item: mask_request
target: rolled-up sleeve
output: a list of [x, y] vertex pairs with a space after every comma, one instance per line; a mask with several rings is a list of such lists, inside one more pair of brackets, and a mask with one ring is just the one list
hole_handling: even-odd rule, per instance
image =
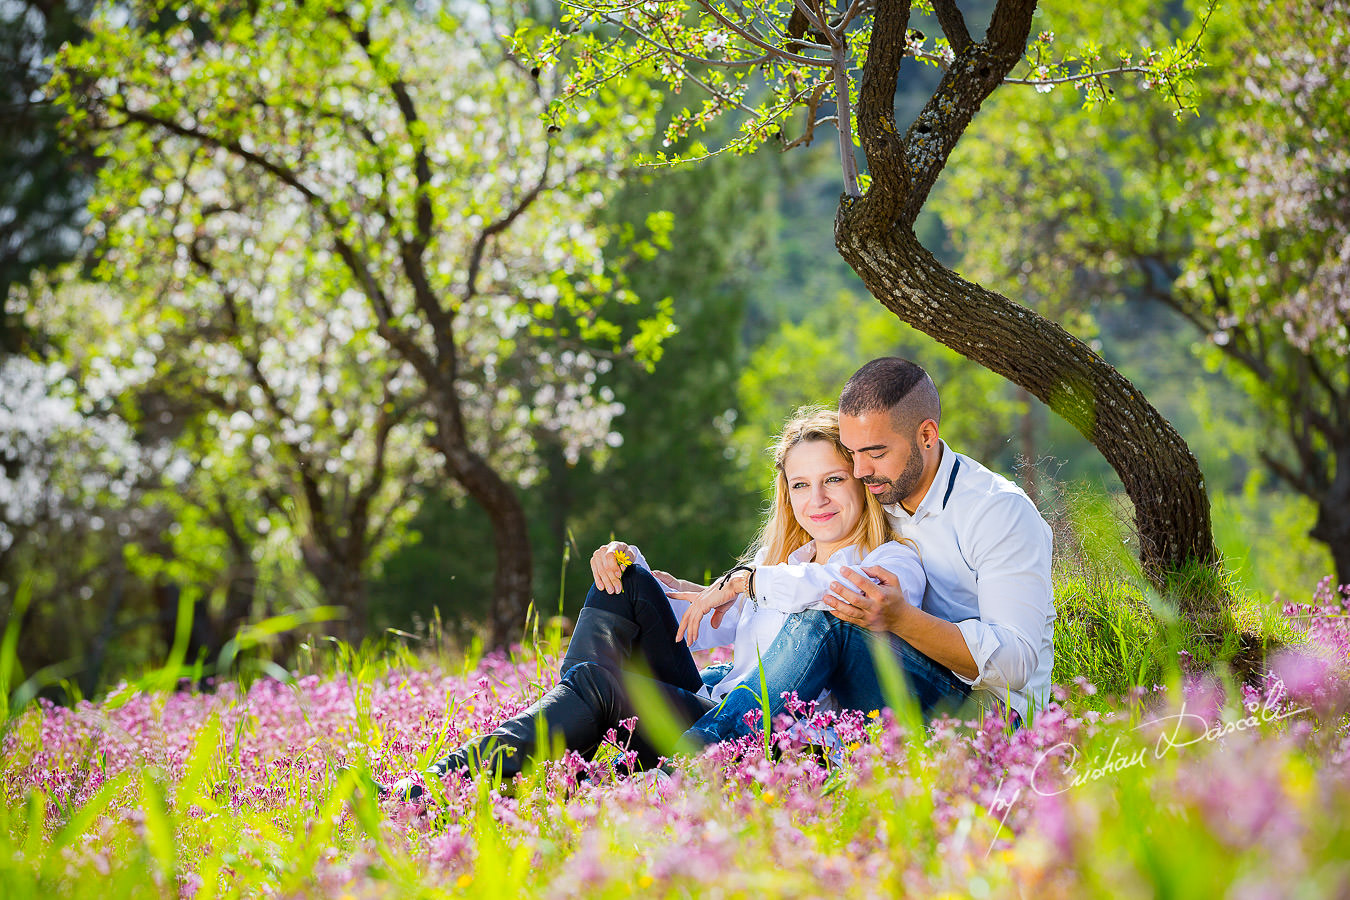
[[1005, 529], [977, 529], [969, 546], [971, 563], [977, 574], [978, 618], [956, 622], [978, 669], [976, 679], [961, 679], [973, 687], [998, 692], [1023, 690], [1040, 665], [1041, 650], [1052, 621], [1051, 536], [1047, 525], [1024, 495], [1005, 494], [998, 497], [985, 514], [1007, 524]]
[[[831, 582], [849, 584], [842, 571], [845, 564], [833, 562], [821, 563], [789, 563], [756, 567], [754, 579], [756, 602], [763, 607], [789, 613], [815, 608], [825, 610], [824, 596], [831, 594], [830, 587]], [[909, 544], [890, 541], [873, 550], [859, 564], [847, 566], [856, 571], [864, 567], [881, 567], [896, 575], [907, 602], [917, 607], [921, 604], [926, 582], [917, 551]]]

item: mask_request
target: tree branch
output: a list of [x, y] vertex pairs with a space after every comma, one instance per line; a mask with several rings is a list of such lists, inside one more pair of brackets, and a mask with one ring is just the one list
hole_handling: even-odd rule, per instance
[[[289, 417], [270, 381], [262, 370], [261, 361], [256, 351], [244, 345], [243, 319], [236, 295], [217, 275], [215, 267], [202, 251], [198, 240], [189, 245], [189, 258], [215, 286], [220, 293], [232, 335], [255, 383], [263, 393], [269, 409], [278, 422]], [[283, 441], [296, 460], [295, 472], [300, 483], [309, 513], [309, 530], [327, 550], [336, 555], [338, 549], [329, 517], [329, 512], [321, 489], [311, 472], [316, 468], [314, 460], [295, 442]]]
[[[908, 191], [896, 206], [897, 220], [911, 227], [954, 148], [984, 101], [1003, 81], [1021, 59], [1030, 31], [1036, 0], [998, 0], [984, 43], [969, 44], [957, 54], [936, 90], [905, 134], [903, 169], [909, 172]], [[869, 159], [869, 171], [876, 172]], [[902, 55], [899, 47], [893, 53]]]
[[783, 60], [800, 64], [817, 66], [830, 65], [829, 61], [801, 55], [776, 46], [766, 41], [755, 31], [742, 27], [725, 16], [707, 0], [695, 0], [696, 4], [705, 10], [726, 28], [751, 43], [761, 48], [771, 55]]
[[383, 80], [393, 96], [404, 123], [407, 138], [414, 151], [414, 167], [417, 183], [414, 203], [416, 235], [413, 242], [416, 251], [420, 254], [430, 242], [434, 218], [430, 193], [431, 169], [425, 141], [419, 133], [420, 120], [406, 83], [400, 78], [385, 78], [382, 71], [386, 63], [372, 51], [372, 39], [368, 24], [357, 24], [345, 10], [331, 13], [347, 29], [370, 63], [374, 74]]
[[505, 231], [537, 200], [548, 187], [548, 172], [551, 164], [552, 144], [546, 150], [543, 169], [537, 182], [507, 214], [487, 226], [478, 236], [471, 251], [466, 282], [466, 291], [460, 303], [466, 302], [478, 294], [477, 281], [487, 243], [492, 237]]
[[972, 39], [961, 12], [954, 0], [933, 0], [933, 8], [940, 25], [953, 51], [959, 53], [963, 51], [972, 43]]
[[860, 85], [858, 129], [872, 182], [869, 193], [885, 218], [908, 195], [910, 178], [894, 116], [894, 101], [900, 66], [906, 52], [910, 5], [908, 0], [878, 0], [871, 37]]

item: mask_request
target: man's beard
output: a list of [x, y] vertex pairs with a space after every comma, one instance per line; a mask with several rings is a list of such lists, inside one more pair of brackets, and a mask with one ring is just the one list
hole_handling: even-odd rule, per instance
[[883, 507], [899, 504], [917, 490], [923, 475], [923, 460], [916, 442], [911, 444], [911, 453], [903, 471], [896, 479], [890, 480], [869, 477], [861, 479], [866, 484], [889, 484], [888, 489], [876, 495]]

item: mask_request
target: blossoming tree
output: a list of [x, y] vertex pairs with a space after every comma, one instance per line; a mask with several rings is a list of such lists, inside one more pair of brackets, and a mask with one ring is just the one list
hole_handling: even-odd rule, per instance
[[[699, 92], [703, 103], [674, 116], [665, 135], [671, 154], [658, 156], [658, 164], [695, 160], [711, 152], [699, 142], [680, 143], [722, 116], [739, 124], [726, 149], [746, 153], [768, 142], [789, 148], [813, 141], [818, 129], [829, 125], [838, 136], [842, 195], [835, 222], [836, 247], [874, 296], [896, 316], [1023, 387], [1077, 427], [1113, 465], [1134, 505], [1145, 568], [1161, 583], [1193, 563], [1211, 564], [1216, 558], [1202, 473], [1184, 441], [1137, 389], [1081, 341], [1019, 303], [966, 279], [939, 263], [915, 236], [914, 224], [957, 143], [986, 99], [1008, 81], [1044, 89], [1074, 83], [1089, 104], [1109, 97], [1111, 76], [1134, 72], [1184, 107], [1202, 21], [1189, 38], [1109, 58], [1095, 43], [1059, 55], [1047, 31], [1032, 39], [1036, 0], [998, 0], [984, 35], [973, 34], [956, 0], [836, 0], [679, 0], [675, 2], [600, 0], [570, 3], [562, 27], [537, 50], [541, 65], [553, 62], [566, 46], [578, 62], [552, 112], [559, 127], [569, 127], [575, 110], [592, 111], [598, 104], [585, 102], [626, 72], [655, 70], [675, 92]], [[909, 125], [894, 121], [896, 87], [907, 58], [938, 66], [944, 71], [935, 91]], [[930, 38], [918, 25], [940, 34]]]
[[[338, 2], [241, 7], [231, 2], [166, 3], [147, 1], [110, 7], [89, 26], [89, 38], [60, 55], [54, 87], [67, 107], [71, 126], [101, 141], [106, 155], [94, 208], [107, 248], [101, 274], [137, 289], [141, 315], [194, 338], [204, 365], [186, 372], [203, 391], [223, 390], [222, 429], [253, 447], [269, 439], [311, 514], [313, 538], [330, 561], [345, 552], [334, 531], [330, 547], [315, 517], [323, 504], [308, 473], [345, 453], [376, 460], [401, 428], [423, 437], [447, 476], [487, 513], [493, 525], [496, 569], [490, 637], [501, 644], [517, 635], [530, 599], [531, 554], [516, 486], [532, 480], [532, 432], [540, 427], [562, 435], [570, 454], [617, 439], [609, 427], [617, 408], [596, 383], [596, 371], [623, 357], [651, 364], [671, 326], [669, 304], [657, 304], [627, 330], [614, 323], [613, 309], [638, 303], [608, 247], [650, 253], [664, 228], [655, 218], [652, 234], [611, 235], [593, 223], [627, 146], [644, 135], [653, 95], [639, 86], [565, 135], [548, 132], [538, 119], [554, 89], [511, 57], [496, 35], [518, 24], [509, 5], [465, 7], [463, 16]], [[339, 395], [362, 398], [339, 416], [332, 401]], [[368, 483], [350, 486], [352, 498], [376, 489]], [[326, 438], [319, 439], [313, 418], [326, 419]]]

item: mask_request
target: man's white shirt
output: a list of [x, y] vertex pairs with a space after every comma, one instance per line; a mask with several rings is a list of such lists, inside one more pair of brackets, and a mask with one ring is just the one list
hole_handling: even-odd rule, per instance
[[1026, 720], [1029, 706], [1040, 707], [1048, 701], [1053, 657], [1053, 624], [1055, 617], [1051, 576], [1052, 537], [1049, 526], [1023, 491], [1007, 479], [941, 443], [941, 459], [935, 479], [912, 516], [897, 504], [887, 509], [893, 528], [918, 546], [927, 582], [920, 608], [958, 626], [979, 671], [974, 681], [956, 676], [976, 690], [1013, 708]]

